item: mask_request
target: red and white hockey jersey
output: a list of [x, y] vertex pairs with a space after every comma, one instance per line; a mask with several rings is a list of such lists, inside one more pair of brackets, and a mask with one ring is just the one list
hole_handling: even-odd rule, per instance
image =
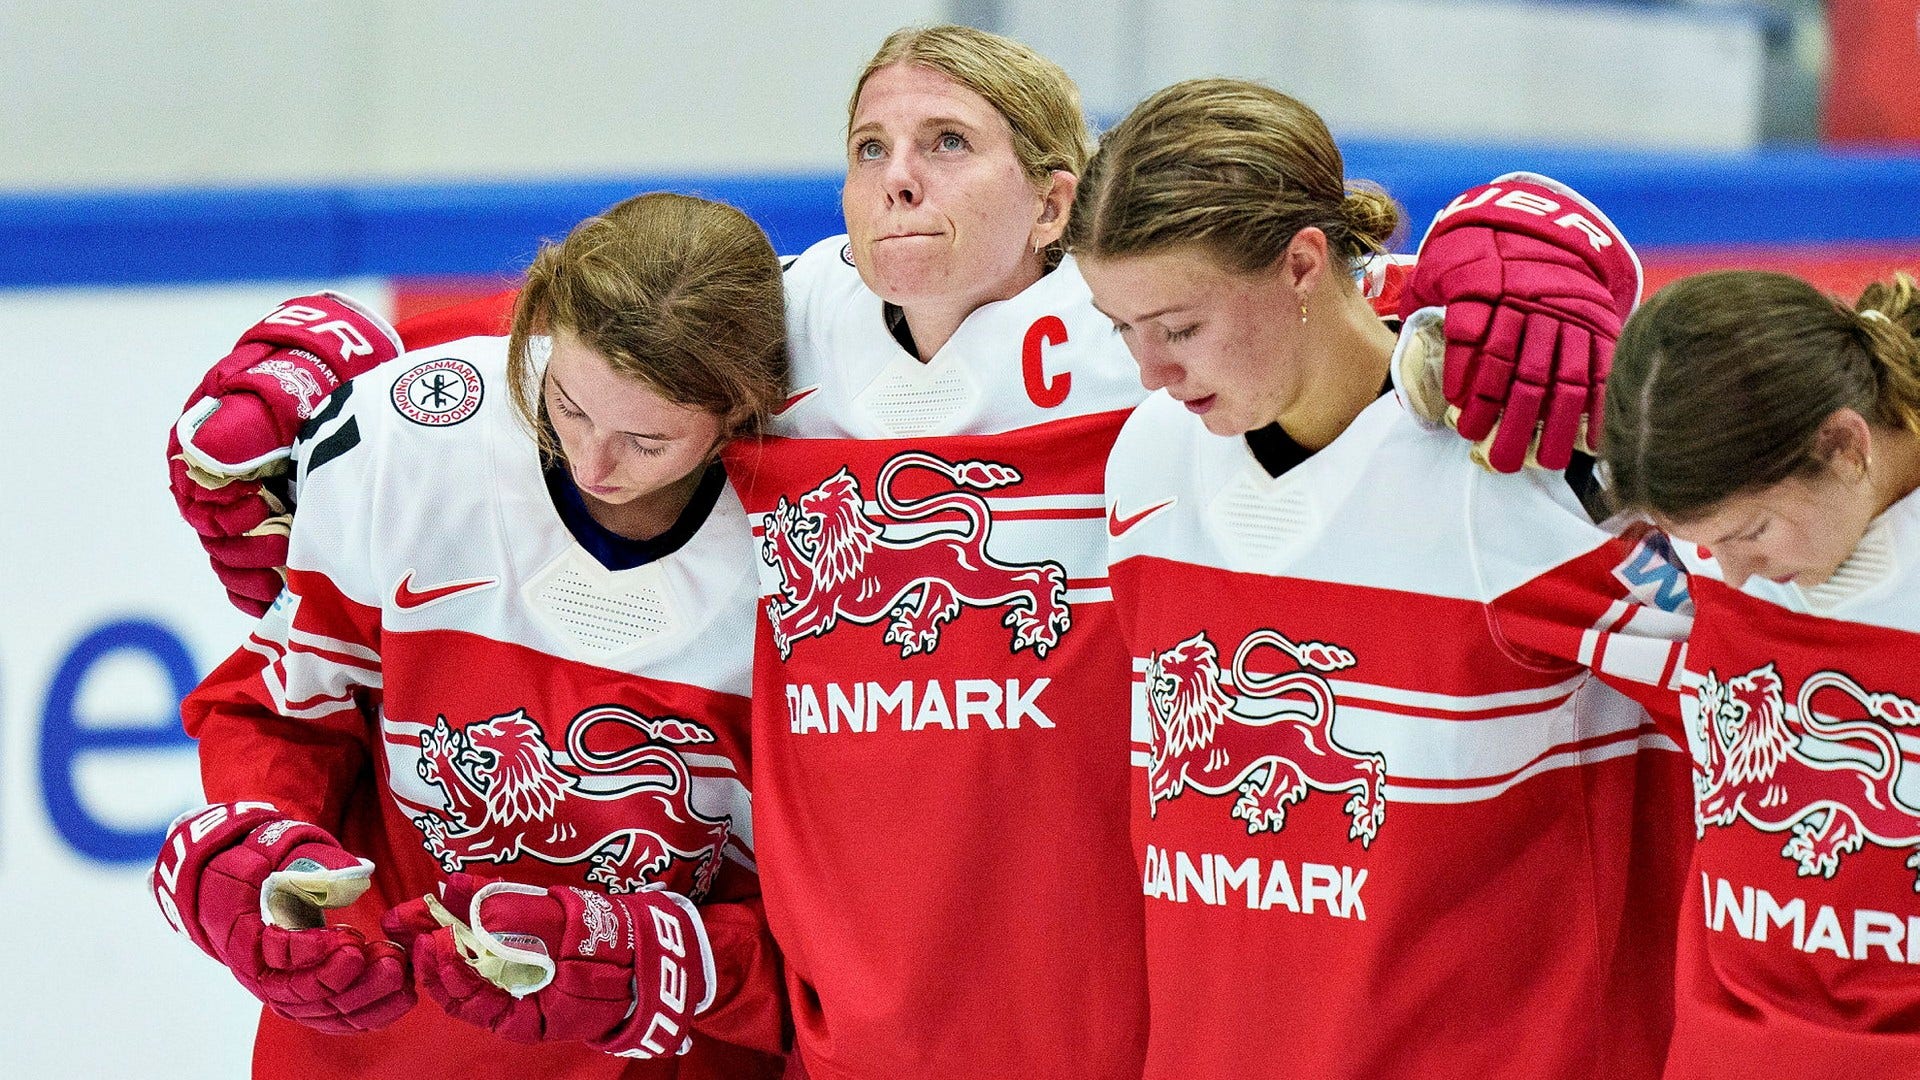
[[1684, 576], [1655, 549], [1627, 544], [1593, 526], [1559, 475], [1492, 476], [1475, 466], [1455, 433], [1424, 429], [1390, 395], [1372, 404], [1335, 443], [1274, 478], [1242, 438], [1218, 438], [1162, 393], [1143, 403], [1119, 436], [1107, 474], [1113, 593], [1133, 661], [1134, 833], [1147, 910], [1151, 1028], [1147, 1077], [1357, 1080], [1386, 1077], [1646, 1080], [1659, 1074], [1670, 1025], [1674, 924], [1688, 851], [1686, 762], [1677, 742], [1678, 639], [1686, 634]]
[[1847, 563], [1826, 583], [1808, 591], [1754, 577], [1739, 592], [1726, 587], [1709, 562], [1692, 579], [1698, 615], [1685, 666], [1687, 736], [1694, 755], [1699, 838], [1681, 926], [1677, 1023], [1669, 1075], [1676, 1078], [1756, 1077], [1801, 1080], [1839, 1076], [1920, 1078], [1920, 494], [1911, 494], [1880, 516]]
[[392, 1029], [353, 1037], [326, 1036], [266, 1013], [255, 1049], [257, 1076], [453, 1077], [730, 1077], [778, 1074], [783, 1023], [778, 968], [759, 905], [748, 782], [749, 644], [756, 591], [744, 511], [726, 490], [684, 546], [638, 568], [610, 573], [575, 541], [552, 504], [533, 440], [514, 413], [504, 375], [505, 338], [462, 339], [388, 363], [337, 392], [296, 449], [300, 511], [291, 542], [289, 588], [244, 645], [186, 700], [187, 730], [199, 739], [204, 784], [212, 801], [265, 800], [326, 828], [377, 866], [370, 895], [338, 916], [375, 936], [385, 908], [428, 892], [450, 870], [533, 883], [627, 890], [657, 881], [700, 902], [720, 981], [686, 1058], [633, 1062], [568, 1042], [524, 1047], [447, 1017], [427, 999]]
[[771, 437], [732, 448], [727, 465], [753, 523], [762, 575], [754, 722], [756, 819], [769, 918], [786, 959], [799, 1055], [812, 1079], [1138, 1078], [1145, 1028], [1140, 899], [1127, 854], [1126, 658], [1113, 622], [1104, 561], [1102, 463], [1127, 410], [1142, 396], [1132, 362], [1069, 261], [1016, 297], [977, 309], [929, 363], [921, 364], [889, 332], [882, 300], [862, 285], [839, 237], [810, 248], [786, 272], [794, 389]]

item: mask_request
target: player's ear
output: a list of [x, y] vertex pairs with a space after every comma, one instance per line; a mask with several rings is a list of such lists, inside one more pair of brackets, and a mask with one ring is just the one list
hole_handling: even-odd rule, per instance
[[1826, 462], [1838, 477], [1849, 481], [1866, 478], [1871, 462], [1872, 436], [1871, 425], [1860, 413], [1850, 408], [1840, 408], [1830, 414], [1822, 424], [1815, 437], [1815, 456]]
[[1065, 230], [1078, 182], [1077, 176], [1065, 170], [1055, 169], [1049, 175], [1046, 188], [1041, 192], [1041, 202], [1035, 224], [1029, 235], [1030, 250], [1037, 253], [1058, 241]]
[[1310, 295], [1318, 288], [1331, 269], [1330, 254], [1326, 234], [1317, 227], [1309, 226], [1297, 232], [1277, 261], [1277, 268], [1287, 283], [1302, 297]]

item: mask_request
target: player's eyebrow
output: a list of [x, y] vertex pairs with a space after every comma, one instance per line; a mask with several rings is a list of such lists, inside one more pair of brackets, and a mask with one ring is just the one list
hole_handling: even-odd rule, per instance
[[1753, 532], [1762, 522], [1762, 518], [1757, 515], [1747, 518], [1742, 525], [1731, 529], [1723, 536], [1711, 542], [1707, 546], [1711, 547], [1724, 545]]
[[[1143, 315], [1132, 321], [1141, 323], [1185, 310], [1186, 304], [1175, 304]], [[1121, 326], [1127, 326], [1133, 324], [1109, 313], [1095, 302], [1093, 305], [1097, 311], [1114, 323]]]
[[[935, 116], [922, 119], [915, 124], [916, 131], [924, 131], [932, 129], [959, 129], [971, 134], [977, 131], [975, 125], [956, 117]], [[848, 137], [849, 144], [856, 142], [865, 135], [883, 130], [883, 126], [879, 121], [870, 120], [850, 130]]]

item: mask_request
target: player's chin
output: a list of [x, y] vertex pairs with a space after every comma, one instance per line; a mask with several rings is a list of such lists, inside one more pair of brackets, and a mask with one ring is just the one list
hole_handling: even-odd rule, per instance
[[941, 299], [946, 293], [946, 284], [951, 277], [949, 263], [942, 253], [931, 249], [933, 245], [913, 245], [917, 250], [903, 250], [904, 244], [878, 244], [864, 269], [867, 285], [886, 301], [902, 306]]

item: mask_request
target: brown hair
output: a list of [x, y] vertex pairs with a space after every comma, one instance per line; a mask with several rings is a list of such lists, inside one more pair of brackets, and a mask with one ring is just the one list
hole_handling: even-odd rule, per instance
[[634, 379], [673, 403], [708, 411], [722, 417], [725, 438], [756, 430], [784, 398], [788, 375], [780, 265], [765, 234], [743, 212], [726, 205], [677, 194], [653, 193], [630, 198], [576, 226], [563, 241], [545, 243], [528, 271], [516, 304], [509, 341], [507, 375], [516, 409], [532, 429], [549, 460], [559, 460], [561, 451], [545, 412], [541, 367], [529, 355], [530, 338], [564, 328], [605, 358], [616, 373]]
[[1376, 185], [1345, 179], [1342, 157], [1322, 119], [1306, 105], [1269, 87], [1243, 80], [1207, 79], [1177, 83], [1151, 96], [1103, 136], [1081, 184], [1068, 232], [1068, 247], [1075, 252], [1107, 258], [1151, 254], [1180, 246], [1199, 245], [1228, 268], [1246, 274], [1272, 266], [1300, 230], [1312, 226], [1325, 232], [1333, 255], [1352, 264], [1387, 249], [1402, 222], [1399, 208]]
[[[1078, 88], [1062, 68], [1020, 42], [962, 25], [900, 28], [888, 36], [861, 72], [848, 103], [849, 131], [863, 87], [875, 73], [900, 63], [931, 69], [982, 96], [1010, 125], [1014, 152], [1028, 178], [1042, 192], [1046, 192], [1055, 169], [1079, 176], [1087, 166], [1091, 146]], [[1057, 261], [1060, 247], [1057, 243], [1049, 252], [1049, 264]]]
[[1726, 497], [1826, 468], [1832, 451], [1818, 438], [1824, 423], [1837, 409], [1851, 408], [1875, 425], [1920, 433], [1920, 306], [1913, 279], [1904, 274], [1868, 287], [1854, 306], [1821, 294], [1811, 285], [1787, 274], [1722, 270], [1685, 279], [1665, 288], [1629, 319], [1619, 340], [1607, 388], [1602, 453], [1616, 505], [1684, 522], [1707, 514]]

